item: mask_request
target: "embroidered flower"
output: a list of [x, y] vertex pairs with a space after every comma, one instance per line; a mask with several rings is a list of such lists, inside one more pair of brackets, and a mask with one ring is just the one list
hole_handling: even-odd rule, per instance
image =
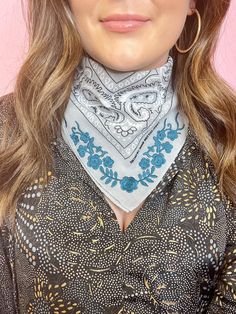
[[79, 138], [77, 134], [73, 133], [70, 135], [70, 136], [73, 141], [73, 142], [76, 146], [79, 142]]
[[178, 135], [177, 130], [169, 130], [167, 133], [167, 138], [173, 141], [174, 140], [178, 138]]
[[95, 154], [94, 155], [90, 155], [88, 158], [88, 163], [87, 163], [89, 167], [93, 168], [93, 169], [97, 170], [102, 163], [102, 162], [99, 155]]
[[131, 177], [129, 177], [125, 176], [121, 181], [120, 184], [122, 189], [130, 193], [131, 192], [133, 192], [133, 190], [137, 189], [138, 183], [138, 182], [135, 178]]
[[164, 139], [166, 135], [165, 136], [165, 131], [163, 130], [157, 132], [157, 137], [159, 140], [163, 140]]
[[173, 145], [171, 143], [167, 142], [166, 142], [162, 144], [162, 146], [166, 153], [171, 153], [171, 151], [173, 147]]
[[86, 133], [82, 133], [81, 135], [81, 139], [84, 143], [88, 143], [90, 138], [89, 134], [87, 131]]
[[103, 161], [103, 165], [106, 167], [112, 167], [112, 166], [114, 162], [114, 160], [108, 156], [104, 158]]
[[80, 156], [83, 157], [85, 156], [87, 148], [86, 150], [86, 146], [80, 145], [77, 150]]
[[142, 169], [146, 169], [150, 167], [150, 160], [146, 158], [142, 158], [140, 162], [139, 161], [139, 165]]
[[160, 154], [155, 154], [152, 156], [152, 160], [151, 162], [155, 167], [160, 168], [166, 161], [162, 153], [158, 153]]

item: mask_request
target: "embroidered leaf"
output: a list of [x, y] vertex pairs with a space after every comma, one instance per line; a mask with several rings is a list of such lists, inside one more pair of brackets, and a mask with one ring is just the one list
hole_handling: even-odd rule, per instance
[[[109, 153], [107, 151], [103, 151], [102, 156], [103, 156]], [[102, 151], [102, 150], [101, 149], [101, 151]]]
[[138, 174], [139, 179], [142, 180], [143, 176], [142, 174]]
[[148, 168], [146, 171], [147, 176], [148, 175], [150, 174], [150, 170]]
[[155, 166], [152, 166], [151, 171], [151, 173], [155, 172]]
[[145, 186], [149, 186], [148, 185], [146, 182], [142, 181], [140, 181], [141, 184]]
[[150, 173], [149, 177], [155, 178], [159, 177], [158, 176], [151, 174]]
[[105, 181], [105, 184], [109, 184], [112, 180], [111, 176], [110, 178], [106, 178], [108, 179]]
[[113, 181], [111, 185], [111, 187], [113, 187], [117, 185], [117, 181]]
[[114, 178], [116, 178], [117, 180], [118, 174], [115, 170], [114, 174]]
[[109, 170], [110, 169], [106, 168], [106, 174], [109, 175]]
[[104, 168], [101, 166], [99, 168], [102, 173], [105, 174]]
[[101, 177], [100, 176], [100, 180], [103, 180], [108, 177], [105, 175]]
[[148, 146], [148, 149], [153, 152], [154, 152], [154, 146]]
[[149, 182], [155, 182], [153, 180], [147, 177], [144, 179]]
[[113, 177], [113, 172], [111, 168], [110, 171], [110, 176]]

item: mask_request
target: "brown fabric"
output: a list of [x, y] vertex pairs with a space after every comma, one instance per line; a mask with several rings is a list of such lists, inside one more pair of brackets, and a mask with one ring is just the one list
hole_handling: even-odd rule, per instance
[[0, 97], [0, 139], [2, 138], [3, 134], [3, 129], [4, 125], [7, 120], [7, 118], [10, 114], [12, 117], [12, 110], [14, 102], [14, 95], [15, 94], [11, 93]]
[[217, 188], [217, 182], [212, 165], [202, 151], [190, 129], [187, 139], [182, 150], [161, 181], [148, 197], [140, 210], [124, 233], [121, 232], [117, 219], [101, 192], [61, 137], [52, 143], [53, 163], [48, 171], [49, 183], [45, 185], [43, 178], [35, 178], [35, 182], [24, 191], [18, 202], [16, 214], [16, 230], [13, 234], [7, 225], [1, 228], [0, 239], [0, 313], [35, 313], [39, 314], [54, 313], [116, 314], [187, 313], [226, 313], [231, 314], [236, 313], [236, 224], [235, 209], [226, 199], [222, 199]]

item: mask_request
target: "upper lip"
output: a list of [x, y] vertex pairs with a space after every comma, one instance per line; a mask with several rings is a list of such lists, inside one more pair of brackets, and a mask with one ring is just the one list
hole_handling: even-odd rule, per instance
[[101, 19], [102, 22], [109, 21], [121, 21], [119, 20], [128, 21], [132, 20], [141, 21], [146, 21], [150, 19], [149, 17], [139, 15], [135, 14], [114, 14], [107, 17]]

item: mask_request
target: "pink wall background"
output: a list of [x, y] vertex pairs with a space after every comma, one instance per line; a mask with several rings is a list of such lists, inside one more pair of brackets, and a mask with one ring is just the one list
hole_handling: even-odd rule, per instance
[[[25, 23], [22, 15], [21, 4], [20, 0], [6, 0], [0, 2], [0, 96], [12, 91], [15, 81], [16, 74], [24, 59], [25, 54], [27, 50], [27, 35], [25, 27]], [[235, 60], [236, 54], [236, 1], [232, 0], [230, 11], [221, 30], [221, 36], [216, 55], [215, 64], [218, 72], [229, 82], [232, 87], [236, 90], [236, 64]]]

